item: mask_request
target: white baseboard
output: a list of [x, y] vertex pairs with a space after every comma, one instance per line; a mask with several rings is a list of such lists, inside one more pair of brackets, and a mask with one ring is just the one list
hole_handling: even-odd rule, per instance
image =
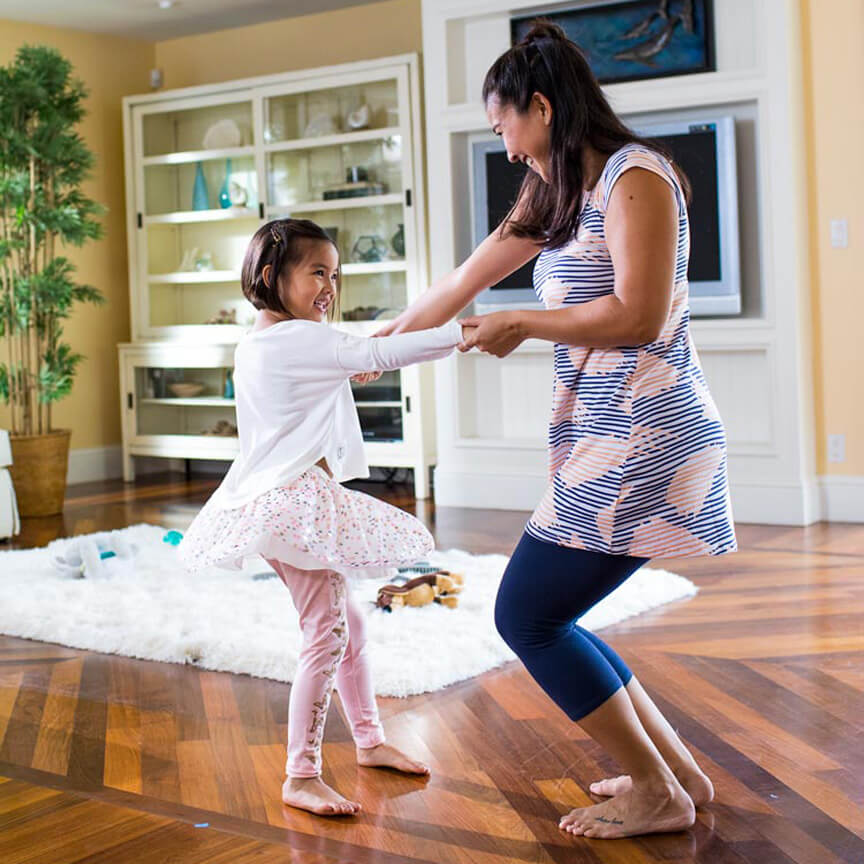
[[759, 481], [749, 482], [730, 482], [730, 494], [735, 523], [799, 526], [808, 525], [821, 520], [821, 510], [815, 477], [812, 483], [784, 483]]
[[[67, 475], [67, 485], [122, 478], [122, 449], [120, 445], [111, 445], [106, 447], [71, 449], [69, 453]], [[136, 457], [135, 468], [137, 474], [156, 473], [169, 470], [182, 471], [185, 465], [182, 460], [158, 458]]]
[[[533, 511], [545, 490], [547, 477], [538, 473], [470, 472], [437, 467], [434, 472], [435, 500], [437, 506]], [[811, 484], [777, 483], [731, 483], [730, 489], [735, 522], [780, 525], [807, 525], [819, 520], [821, 516], [819, 489], [815, 481]], [[837, 502], [831, 512], [852, 512], [857, 494], [859, 512], [864, 503], [864, 497], [852, 483], [841, 488], [848, 498], [842, 498], [837, 492]], [[864, 485], [864, 477], [858, 481]], [[840, 518], [826, 515], [825, 518]]]
[[122, 477], [122, 449], [119, 444], [105, 447], [71, 449], [69, 453], [67, 477], [67, 484], [91, 482]]
[[864, 523], [864, 476], [846, 476], [824, 475], [819, 478], [819, 485], [823, 520], [833, 522], [847, 522]]

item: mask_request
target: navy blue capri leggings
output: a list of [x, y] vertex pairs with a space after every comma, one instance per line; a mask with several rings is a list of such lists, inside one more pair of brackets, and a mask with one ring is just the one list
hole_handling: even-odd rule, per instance
[[649, 559], [592, 552], [543, 542], [525, 533], [514, 551], [501, 582], [495, 607], [495, 623], [500, 634], [544, 690], [572, 720], [577, 721], [597, 708], [630, 680], [632, 673], [620, 657], [598, 637], [578, 625], [578, 619], [605, 596], [621, 584]]

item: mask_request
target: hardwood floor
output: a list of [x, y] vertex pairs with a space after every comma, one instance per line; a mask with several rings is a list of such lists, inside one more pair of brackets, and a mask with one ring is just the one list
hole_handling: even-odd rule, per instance
[[[689, 832], [613, 842], [570, 838], [556, 830], [559, 814], [590, 801], [584, 791], [591, 780], [616, 772], [609, 759], [549, 701], [517, 663], [430, 695], [379, 702], [390, 739], [433, 765], [428, 782], [358, 767], [337, 698], [325, 731], [325, 777], [365, 807], [356, 819], [322, 820], [280, 804], [289, 685], [258, 679], [125, 658], [0, 636], [0, 860], [6, 864], [73, 864], [113, 862], [427, 862], [433, 864], [536, 862], [755, 864], [863, 864], [864, 854], [864, 526], [819, 524], [806, 529], [740, 526], [737, 556], [655, 563], [694, 579], [700, 594], [605, 630], [603, 634], [627, 660], [714, 780], [718, 795]], [[20, 537], [0, 548], [28, 548], [61, 536], [145, 522], [165, 524], [207, 499], [213, 479], [162, 475], [128, 486], [110, 482], [71, 488], [63, 518], [30, 520]], [[435, 534], [439, 547], [509, 553], [519, 537], [526, 513], [440, 508], [421, 501], [415, 510]], [[415, 512], [409, 488], [374, 485], [374, 493]]]

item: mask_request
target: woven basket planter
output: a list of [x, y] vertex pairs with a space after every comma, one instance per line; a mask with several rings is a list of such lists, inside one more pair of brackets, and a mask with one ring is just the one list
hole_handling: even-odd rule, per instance
[[65, 497], [70, 434], [70, 430], [59, 430], [48, 434], [29, 436], [10, 436], [13, 461], [10, 471], [21, 517], [56, 515], [62, 512]]

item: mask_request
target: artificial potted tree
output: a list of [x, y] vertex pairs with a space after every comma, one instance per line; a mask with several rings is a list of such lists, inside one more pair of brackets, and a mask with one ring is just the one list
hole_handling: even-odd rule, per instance
[[75, 128], [85, 113], [82, 104], [87, 94], [82, 82], [72, 78], [72, 65], [54, 49], [44, 46], [23, 46], [9, 65], [0, 69], [0, 350], [0, 396], [11, 409], [12, 477], [22, 517], [62, 513], [65, 492], [70, 430], [54, 429], [51, 406], [70, 392], [75, 373], [83, 357], [62, 340], [62, 320], [69, 318], [74, 303], [82, 302], [103, 303], [105, 298], [96, 288], [74, 282], [75, 266], [60, 252], [63, 246], [78, 246], [101, 236], [101, 226], [95, 218], [105, 210], [83, 193], [82, 188], [95, 159]]

